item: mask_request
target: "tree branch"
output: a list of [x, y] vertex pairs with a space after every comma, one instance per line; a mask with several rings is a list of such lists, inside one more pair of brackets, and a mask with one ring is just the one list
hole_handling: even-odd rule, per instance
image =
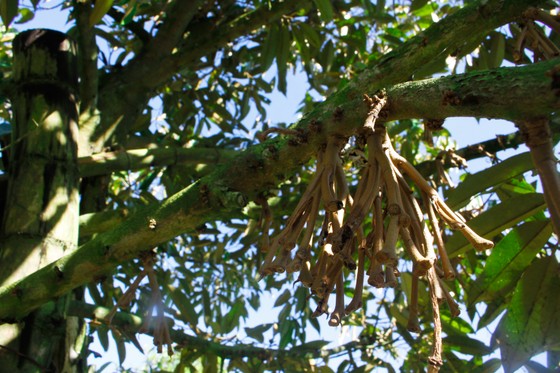
[[156, 148], [140, 149], [122, 150], [111, 152], [98, 153], [93, 155], [79, 158], [79, 170], [82, 177], [88, 176], [107, 175], [113, 172], [128, 170], [132, 171], [155, 166], [168, 166], [176, 164], [218, 164], [232, 158], [237, 152], [233, 150], [209, 148], [187, 148], [168, 147], [164, 148]]
[[172, 53], [174, 48], [178, 47], [181, 41], [187, 27], [200, 6], [208, 0], [195, 0], [193, 1], [176, 1], [170, 4], [165, 12], [166, 17], [162, 25], [157, 33], [145, 47], [144, 53], [134, 60], [133, 64], [148, 64], [152, 66], [159, 64], [163, 60], [168, 58]]
[[437, 57], [444, 57], [446, 51], [453, 51], [465, 44], [465, 35], [471, 35], [470, 40], [479, 40], [487, 32], [513, 19], [528, 6], [542, 4], [545, 0], [487, 0], [469, 5], [437, 23], [384, 57], [379, 63], [358, 76], [349, 84], [302, 118], [297, 127], [301, 132], [301, 136], [290, 138], [276, 138], [251, 147], [232, 160], [228, 164], [165, 200], [159, 206], [146, 208], [134, 214], [122, 224], [110, 231], [100, 234], [71, 253], [23, 279], [0, 289], [0, 320], [13, 320], [21, 317], [51, 299], [112, 272], [118, 264], [135, 257], [140, 253], [185, 232], [191, 231], [205, 222], [214, 220], [242, 208], [249, 198], [254, 199], [258, 193], [278, 184], [308, 161], [320, 146], [325, 143], [328, 135], [335, 134], [348, 137], [363, 123], [369, 109], [362, 101], [362, 95], [404, 81], [417, 69]]
[[543, 115], [543, 113], [549, 113], [560, 107], [556, 89], [552, 85], [551, 74], [558, 74], [556, 67], [560, 65], [560, 57], [545, 62], [519, 67], [507, 67], [425, 80], [401, 83], [387, 89], [388, 103], [387, 110], [382, 113], [386, 115], [386, 120], [417, 118], [436, 119], [442, 119], [450, 117], [473, 117], [496, 118], [514, 121]]
[[[149, 94], [171, 79], [177, 72], [188, 68], [196, 69], [202, 57], [210, 55], [239, 37], [254, 32], [285, 14], [289, 14], [298, 9], [304, 8], [311, 2], [298, 0], [288, 0], [281, 2], [275, 2], [270, 9], [265, 5], [219, 25], [209, 22], [210, 30], [204, 30], [201, 26], [190, 31], [189, 35], [184, 44], [179, 47], [177, 53], [163, 53], [153, 52], [158, 58], [145, 61], [142, 54], [135, 58], [123, 68], [107, 76], [101, 89], [99, 107], [103, 114], [101, 125], [89, 137], [95, 149], [99, 152], [103, 145], [119, 127], [126, 126], [126, 123], [133, 123], [138, 113], [136, 108], [146, 102]], [[184, 6], [191, 2], [185, 1], [177, 1], [179, 7]]]
[[[292, 347], [292, 349], [286, 350], [259, 347], [245, 344], [229, 345], [222, 344], [205, 337], [198, 337], [189, 335], [177, 329], [170, 329], [170, 336], [173, 342], [181, 346], [182, 349], [198, 349], [211, 352], [225, 359], [251, 357], [255, 357], [263, 359], [276, 359], [284, 357], [319, 358], [326, 356], [333, 355], [342, 351], [350, 351], [361, 347], [364, 348], [375, 345], [375, 338], [361, 338], [360, 340], [349, 342], [341, 346], [331, 349], [325, 349], [312, 347], [304, 345]], [[104, 320], [111, 311], [111, 309], [105, 307], [97, 306], [76, 301], [72, 301], [69, 306], [67, 311], [68, 315], [95, 320]], [[112, 324], [128, 333], [134, 334], [138, 332], [144, 322], [141, 316], [124, 312], [117, 312], [112, 319]], [[151, 335], [153, 331], [149, 330], [147, 334]]]
[[516, 123], [530, 151], [532, 159], [537, 171], [542, 184], [544, 196], [550, 214], [550, 218], [557, 237], [560, 233], [560, 175], [557, 168], [558, 161], [554, 153], [551, 130], [548, 118], [544, 117], [520, 121]]
[[[443, 119], [449, 117], [467, 117], [500, 118], [514, 121], [548, 113], [560, 107], [560, 102], [551, 86], [551, 78], [547, 74], [560, 64], [560, 58], [549, 61], [521, 67], [509, 67], [399, 84], [387, 89], [388, 103], [380, 115], [386, 120], [396, 120], [416, 118]], [[232, 156], [233, 152], [202, 148], [151, 148], [101, 153], [79, 159], [81, 176], [101, 175], [120, 170], [134, 170], [154, 166], [165, 166], [180, 163], [217, 163]], [[480, 153], [473, 149], [465, 149], [464, 157], [468, 152], [471, 158]]]

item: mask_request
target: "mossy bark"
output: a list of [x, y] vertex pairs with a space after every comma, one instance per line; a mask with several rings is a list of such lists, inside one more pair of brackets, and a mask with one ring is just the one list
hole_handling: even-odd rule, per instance
[[[0, 284], [7, 285], [23, 278], [63, 256], [77, 247], [79, 211], [77, 152], [77, 124], [78, 112], [75, 94], [77, 83], [74, 45], [64, 34], [49, 30], [31, 30], [21, 33], [14, 41], [14, 79], [17, 88], [12, 100], [13, 110], [13, 128], [8, 176], [7, 200], [3, 218], [0, 252]], [[65, 311], [68, 295], [28, 315], [18, 323], [0, 325], [0, 365], [3, 371], [24, 372], [46, 371], [67, 372], [77, 371], [79, 355], [74, 345], [78, 332], [78, 318], [66, 318]]]

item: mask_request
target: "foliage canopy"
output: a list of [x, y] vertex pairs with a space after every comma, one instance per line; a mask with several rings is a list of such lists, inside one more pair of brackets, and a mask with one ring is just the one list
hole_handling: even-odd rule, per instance
[[[426, 0], [365, 1], [357, 0], [192, 0], [82, 0], [51, 2], [7, 0], [0, 2], [4, 30], [0, 47], [0, 117], [4, 120], [3, 151], [2, 205], [4, 210], [0, 251], [4, 269], [0, 272], [0, 364], [56, 371], [85, 371], [91, 335], [106, 349], [113, 337], [122, 363], [129, 345], [139, 345], [135, 335], [139, 330], [154, 336], [154, 344], [175, 352], [174, 371], [370, 371], [381, 366], [390, 371], [481, 371], [560, 368], [560, 310], [557, 236], [560, 220], [559, 181], [553, 150], [558, 138], [560, 22], [555, 2], [539, 0], [430, 1]], [[68, 88], [65, 82], [39, 80], [21, 81], [23, 63], [33, 43], [49, 33], [16, 34], [38, 12], [54, 12], [67, 11], [71, 27], [64, 58], [75, 58], [78, 86]], [[451, 116], [513, 120], [519, 131], [459, 150], [443, 122]], [[267, 110], [272, 92], [288, 93], [289, 76], [306, 77], [310, 88], [298, 108], [302, 118], [295, 124], [276, 123]], [[35, 354], [21, 347], [39, 321], [69, 338], [73, 347]], [[56, 89], [78, 97], [77, 133], [51, 130], [51, 114], [68, 108], [50, 103]], [[330, 314], [329, 324], [353, 326], [359, 335], [347, 344], [331, 347], [325, 340], [310, 340], [309, 333], [329, 328], [320, 314]], [[262, 312], [261, 296], [268, 291], [278, 295], [273, 306], [279, 310], [277, 322], [255, 324], [253, 317]], [[47, 160], [43, 177], [28, 183], [21, 181], [26, 158]], [[478, 157], [492, 160], [486, 169], [469, 174], [465, 164]], [[68, 148], [55, 154], [53, 144], [41, 142], [52, 131]], [[60, 223], [80, 224], [74, 236], [57, 236]], [[475, 338], [474, 333], [492, 325], [490, 341]], [[525, 147], [503, 161], [500, 152], [525, 143]], [[44, 84], [51, 90], [34, 92], [45, 99], [31, 98], [29, 87]], [[396, 217], [395, 204], [413, 218], [412, 223]], [[448, 168], [460, 169], [457, 186], [448, 178]], [[547, 367], [530, 359], [546, 351]], [[67, 188], [53, 193], [47, 183], [54, 181]], [[65, 211], [49, 215], [51, 201]], [[66, 165], [51, 172], [49, 164]], [[41, 144], [36, 151], [23, 144]]]

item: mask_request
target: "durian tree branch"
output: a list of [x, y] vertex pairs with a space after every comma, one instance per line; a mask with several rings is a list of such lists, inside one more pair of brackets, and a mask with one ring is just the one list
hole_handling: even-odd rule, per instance
[[541, 0], [487, 0], [473, 3], [442, 20], [387, 55], [343, 88], [302, 118], [295, 128], [302, 132], [300, 136], [272, 139], [251, 147], [225, 165], [217, 167], [216, 171], [165, 200], [159, 206], [146, 208], [135, 213], [114, 229], [98, 235], [69, 254], [21, 280], [0, 289], [0, 320], [7, 321], [21, 318], [40, 305], [81, 285], [93, 282], [110, 273], [121, 263], [138, 256], [140, 252], [150, 249], [183, 233], [192, 231], [206, 222], [216, 220], [245, 206], [249, 199], [255, 199], [259, 193], [277, 185], [306, 163], [330, 135], [348, 136], [361, 126], [369, 108], [362, 101], [363, 94], [406, 81], [413, 72], [428, 62], [445, 56], [463, 47], [466, 42], [478, 42], [491, 30], [514, 19], [530, 5], [537, 6], [546, 2]]
[[560, 88], [556, 82], [560, 77], [560, 72], [556, 67], [560, 65], [560, 57], [545, 62], [519, 67], [506, 67], [438, 78], [403, 83], [387, 88], [388, 104], [385, 113], [387, 120], [418, 118], [435, 119], [444, 119], [450, 117], [471, 117], [504, 119], [514, 121], [537, 117], [560, 108]]
[[[397, 84], [387, 89], [388, 104], [382, 112], [383, 120], [394, 120], [416, 118], [443, 119], [450, 117], [462, 117], [497, 118], [515, 121], [542, 115], [560, 108], [560, 101], [557, 96], [559, 88], [553, 87], [554, 79], [559, 79], [555, 67], [560, 65], [560, 58], [549, 61], [521, 67], [509, 67]], [[204, 148], [169, 148], [132, 149], [101, 153], [79, 159], [80, 172], [81, 176], [101, 175], [116, 171], [135, 170], [153, 166], [166, 166], [175, 164], [218, 163], [233, 156], [233, 151]], [[470, 153], [477, 153], [472, 148]], [[521, 138], [516, 144], [522, 143]], [[493, 152], [490, 148], [485, 150]]]

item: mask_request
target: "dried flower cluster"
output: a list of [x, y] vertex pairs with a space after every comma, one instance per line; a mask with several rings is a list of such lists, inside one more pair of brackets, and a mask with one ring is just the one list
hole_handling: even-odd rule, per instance
[[551, 59], [560, 55], [560, 49], [554, 43], [535, 22], [536, 21], [543, 23], [558, 33], [560, 33], [560, 17], [540, 9], [531, 7], [523, 13], [523, 19], [521, 32], [517, 37], [515, 48], [513, 52], [514, 61], [517, 63], [522, 63], [525, 49], [532, 51], [534, 62]]
[[[441, 363], [441, 328], [439, 318], [439, 304], [445, 299], [454, 315], [460, 313], [457, 305], [443, 284], [441, 278], [453, 279], [454, 271], [445, 250], [437, 215], [452, 229], [460, 230], [478, 251], [493, 248], [493, 243], [479, 236], [468, 227], [462, 217], [450, 209], [441, 199], [437, 193], [409, 162], [395, 151], [384, 127], [375, 123], [386, 99], [382, 95], [364, 98], [370, 109], [357, 141], [367, 146], [367, 162], [360, 172], [360, 179], [353, 196], [349, 191], [340, 153], [347, 140], [333, 135], [317, 156], [317, 170], [282, 231], [272, 239], [268, 237], [271, 215], [267, 205], [262, 202], [265, 227], [262, 247], [267, 254], [259, 272], [262, 277], [274, 273], [299, 272], [298, 280], [316, 296], [319, 305], [312, 315], [317, 316], [328, 313], [328, 300], [332, 292], [336, 294], [335, 308], [330, 314], [329, 325], [338, 326], [343, 316], [361, 307], [364, 276], [370, 285], [379, 288], [397, 286], [398, 268], [399, 257], [397, 246], [400, 242], [406, 255], [413, 263], [412, 292], [409, 296], [409, 331], [419, 331], [418, 313], [418, 279], [425, 276], [429, 286], [435, 328], [433, 350], [429, 360], [431, 368], [437, 371]], [[351, 302], [344, 307], [344, 267], [356, 273], [355, 291]], [[323, 223], [318, 236], [315, 225], [322, 207], [324, 211]], [[411, 180], [424, 205], [423, 210], [405, 176]], [[366, 228], [365, 223], [371, 214], [372, 226]], [[315, 245], [319, 251], [314, 254], [312, 249]]]

